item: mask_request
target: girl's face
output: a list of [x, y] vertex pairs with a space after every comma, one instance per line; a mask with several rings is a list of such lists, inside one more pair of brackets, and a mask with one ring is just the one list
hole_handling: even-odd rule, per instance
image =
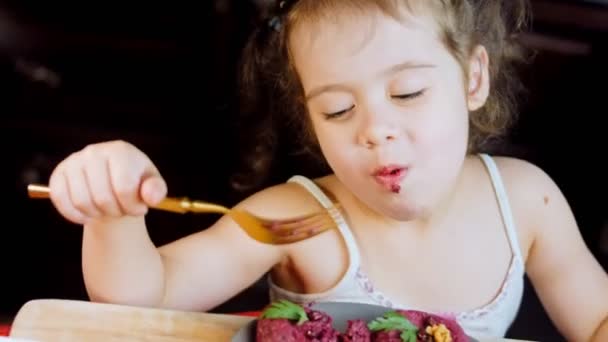
[[302, 23], [294, 27], [290, 37], [290, 47], [295, 67], [301, 80], [311, 121], [323, 154], [339, 180], [363, 203], [378, 214], [402, 221], [428, 217], [431, 211], [445, 200], [458, 179], [466, 155], [468, 139], [468, 111], [480, 108], [487, 95], [487, 56], [484, 49], [477, 49], [472, 58], [469, 72], [470, 82], [465, 79], [462, 67], [440, 40], [437, 25], [429, 16], [409, 17], [404, 22], [379, 14], [372, 18], [342, 16], [334, 21], [326, 19], [313, 25]]

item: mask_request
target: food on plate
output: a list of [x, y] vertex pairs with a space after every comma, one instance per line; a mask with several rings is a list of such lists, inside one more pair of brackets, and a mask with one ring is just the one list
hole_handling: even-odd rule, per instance
[[382, 316], [368, 323], [368, 327], [373, 333], [371, 342], [454, 342], [468, 342], [469, 339], [462, 328], [455, 320], [421, 311], [411, 310], [397, 310], [387, 312]]
[[371, 332], [368, 327], [366, 322], [360, 318], [356, 320], [351, 320], [347, 322], [348, 325], [346, 330], [341, 336], [341, 342], [366, 342], [371, 341]]
[[327, 313], [313, 309], [310, 305], [305, 306], [290, 302], [286, 300], [282, 300], [270, 304], [262, 313], [258, 320], [256, 330], [256, 342], [307, 342], [311, 341], [320, 342], [469, 342], [468, 338], [456, 320], [425, 312], [413, 310], [387, 310], [384, 314], [369, 321], [362, 319], [354, 319], [347, 321], [346, 331], [338, 331], [332, 327], [333, 319]]
[[277, 341], [286, 342], [303, 342], [307, 341], [330, 342], [339, 342], [339, 332], [332, 327], [332, 318], [325, 313], [284, 300], [270, 304], [272, 305], [265, 309], [257, 323], [256, 334], [256, 341], [271, 342]]

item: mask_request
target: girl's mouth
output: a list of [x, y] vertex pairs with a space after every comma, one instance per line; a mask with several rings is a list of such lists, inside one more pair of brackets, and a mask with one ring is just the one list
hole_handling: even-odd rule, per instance
[[377, 183], [379, 184], [387, 190], [395, 193], [399, 193], [401, 189], [401, 185], [400, 184], [403, 178], [406, 176], [408, 169], [407, 167], [398, 165], [391, 165], [378, 168], [373, 174], [373, 176]]

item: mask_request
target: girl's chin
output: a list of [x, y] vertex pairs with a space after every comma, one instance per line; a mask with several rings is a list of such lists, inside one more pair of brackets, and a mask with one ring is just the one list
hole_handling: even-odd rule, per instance
[[419, 209], [413, 209], [409, 208], [404, 210], [396, 211], [392, 211], [389, 213], [387, 213], [387, 216], [391, 217], [393, 220], [405, 222], [407, 221], [411, 221], [423, 218], [425, 217], [425, 213], [423, 210]]
[[402, 203], [388, 203], [385, 205], [380, 204], [380, 206], [376, 205], [376, 212], [383, 216], [391, 219], [397, 221], [411, 221], [423, 218], [426, 216], [427, 212], [423, 206], [410, 203], [403, 203], [403, 200]]

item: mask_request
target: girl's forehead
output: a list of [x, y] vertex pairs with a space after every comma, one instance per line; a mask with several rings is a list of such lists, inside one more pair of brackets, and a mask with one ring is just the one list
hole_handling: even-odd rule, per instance
[[[341, 0], [299, 0], [287, 17], [291, 27], [305, 26], [309, 32], [314, 31], [321, 33], [324, 27], [334, 25], [346, 25], [372, 21], [390, 19], [399, 21], [406, 25], [410, 22], [416, 23], [422, 18], [427, 21], [446, 14], [443, 6], [438, 7], [435, 0], [351, 0], [347, 1]], [[436, 24], [436, 20], [431, 20]]]
[[325, 83], [338, 83], [350, 81], [371, 79], [396, 66], [404, 63], [419, 64], [434, 64], [448, 53], [433, 29], [429, 29], [430, 22], [426, 21], [422, 17], [400, 20], [380, 13], [374, 17], [368, 17], [327, 20], [323, 23], [313, 23], [312, 26], [303, 25], [295, 27], [290, 38], [290, 48], [293, 62], [303, 84], [306, 89]]
[[382, 45], [396, 44], [403, 46], [411, 45], [413, 38], [431, 40], [439, 40], [439, 25], [432, 17], [420, 14], [416, 15], [404, 12], [400, 17], [392, 16], [378, 10], [374, 12], [342, 12], [334, 16], [313, 17], [295, 22], [289, 33], [289, 46], [292, 53], [305, 52], [322, 52], [339, 49], [348, 55], [356, 53], [375, 43]]
[[399, 12], [391, 12], [383, 11], [379, 8], [350, 8], [345, 6], [344, 10], [339, 10], [336, 6], [335, 11], [322, 13], [296, 13], [290, 22], [289, 39], [290, 47], [303, 47], [310, 48], [323, 42], [331, 44], [337, 43], [343, 45], [343, 43], [351, 45], [356, 49], [365, 44], [380, 29], [387, 27], [386, 22], [397, 23], [405, 28], [416, 30], [425, 30], [429, 32], [438, 33], [439, 29], [438, 23], [428, 11], [403, 5], [395, 10]]

